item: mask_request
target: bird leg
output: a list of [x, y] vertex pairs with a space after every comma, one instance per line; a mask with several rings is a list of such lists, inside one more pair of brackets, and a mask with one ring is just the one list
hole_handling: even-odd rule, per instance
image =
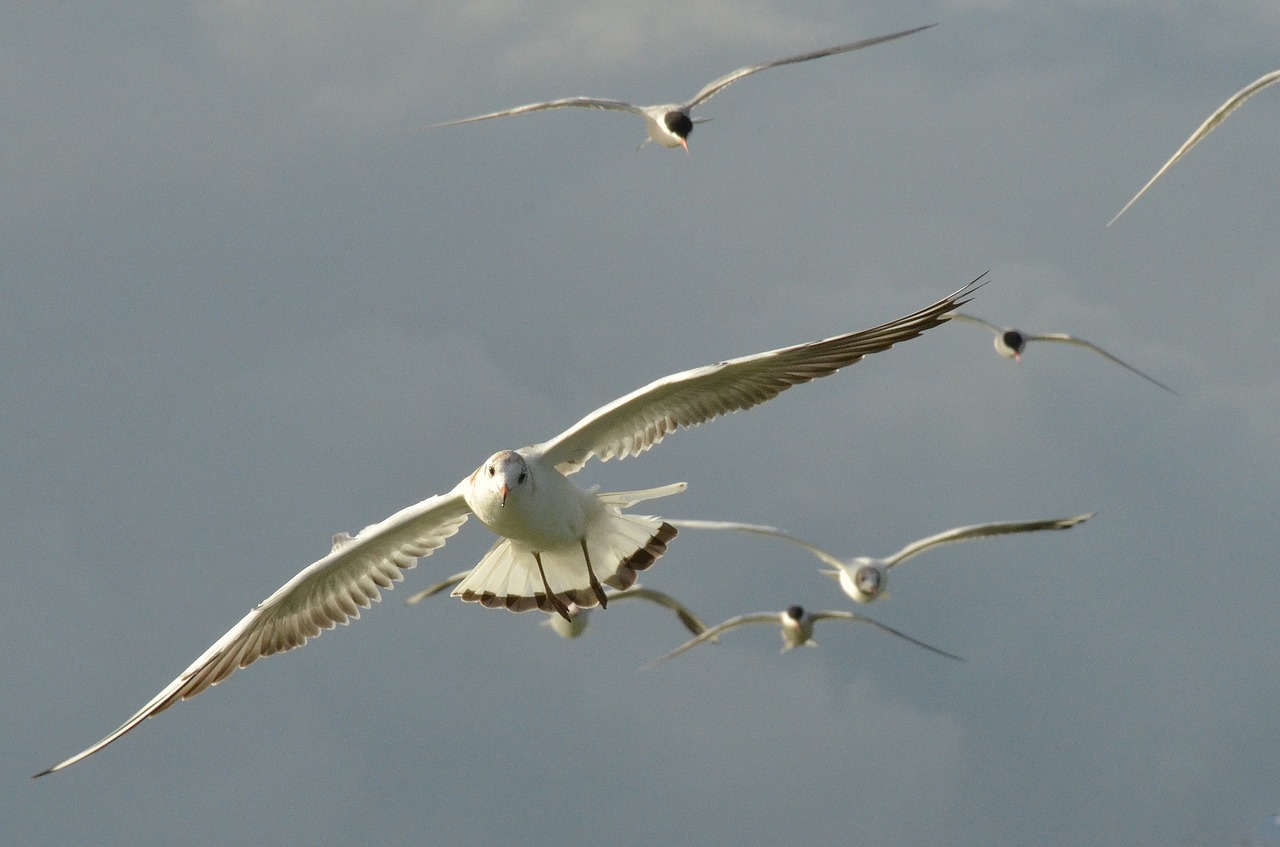
[[607, 597], [602, 586], [594, 573], [591, 563], [587, 545], [586, 538], [581, 538], [580, 542], [586, 563], [588, 572], [590, 585], [602, 608], [607, 608]]
[[545, 588], [547, 597], [553, 608], [557, 613], [567, 621], [572, 622], [572, 618], [566, 605], [552, 590], [547, 579], [541, 560], [540, 554], [534, 551], [533, 555]]

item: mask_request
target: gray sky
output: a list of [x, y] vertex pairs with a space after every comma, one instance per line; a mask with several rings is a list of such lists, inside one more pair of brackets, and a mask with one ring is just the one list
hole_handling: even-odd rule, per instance
[[[7, 844], [472, 843], [991, 845], [1229, 843], [1277, 808], [1276, 504], [1280, 497], [1280, 342], [1276, 342], [1280, 94], [1261, 93], [1176, 166], [1110, 229], [1103, 225], [1223, 99], [1280, 63], [1280, 8], [1273, 3], [823, 3], [353, 3], [108, 3], [0, 12], [6, 119], [0, 128], [3, 463], [0, 538], [6, 551], [0, 840]], [[622, 490], [687, 480], [689, 492], [652, 505], [666, 516], [771, 522], [846, 554], [884, 555], [915, 538], [963, 523], [1099, 513], [1073, 531], [953, 546], [905, 564], [871, 616], [968, 658], [957, 665], [861, 627], [819, 628], [820, 648], [779, 655], [776, 632], [745, 629], [649, 672], [637, 668], [682, 640], [670, 615], [637, 603], [598, 612], [584, 638], [569, 643], [522, 616], [446, 599], [405, 608], [411, 592], [477, 561], [492, 538], [474, 521], [361, 619], [172, 709], [73, 769], [32, 783], [29, 776], [111, 731], [253, 606], [329, 548], [329, 540], [451, 486], [495, 450], [545, 439], [601, 404], [671, 371], [878, 324], [922, 307], [990, 268], [969, 311], [998, 322], [1081, 334], [1178, 389], [1177, 398], [1082, 350], [1041, 345], [1018, 366], [998, 358], [980, 327], [950, 325], [750, 412], [677, 434], [641, 458], [590, 466], [579, 481]], [[850, 605], [804, 553], [763, 540], [687, 531], [644, 579], [710, 620], [797, 603], [819, 609]], [[935, 29], [859, 53], [759, 74], [718, 95], [684, 152], [647, 147], [633, 117], [574, 109], [423, 133], [419, 125], [563, 95], [675, 101], [740, 65], [936, 21]]]

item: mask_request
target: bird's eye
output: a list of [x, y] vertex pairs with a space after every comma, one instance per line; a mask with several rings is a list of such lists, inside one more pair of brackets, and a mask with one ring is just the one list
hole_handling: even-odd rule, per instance
[[487, 469], [488, 476], [493, 477], [495, 473], [495, 468], [491, 464]]
[[527, 471], [522, 471], [519, 475], [518, 480], [518, 484], [522, 484], [526, 481], [527, 475]]

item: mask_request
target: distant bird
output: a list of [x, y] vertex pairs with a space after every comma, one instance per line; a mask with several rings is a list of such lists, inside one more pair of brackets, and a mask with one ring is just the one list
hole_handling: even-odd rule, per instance
[[1065, 333], [1053, 333], [1031, 334], [1012, 328], [999, 326], [980, 318], [968, 314], [952, 313], [947, 319], [968, 322], [985, 327], [994, 334], [994, 347], [998, 354], [1007, 359], [1012, 359], [1020, 363], [1020, 356], [1027, 343], [1034, 341], [1051, 341], [1068, 343], [1088, 349], [1127, 369], [1167, 392], [1177, 395], [1173, 389], [1130, 365], [1092, 343]]
[[738, 530], [776, 538], [798, 545], [834, 568], [823, 573], [837, 579], [843, 591], [861, 605], [887, 595], [888, 571], [892, 567], [933, 547], [955, 542], [1002, 535], [1047, 530], [1068, 529], [1089, 519], [1093, 513], [1068, 518], [1017, 522], [994, 522], [954, 528], [913, 542], [887, 558], [855, 557], [847, 561], [775, 527], [733, 522], [690, 520], [669, 520], [678, 529]]
[[765, 612], [741, 615], [727, 620], [708, 629], [684, 644], [645, 666], [650, 667], [673, 658], [704, 642], [714, 639], [725, 631], [749, 624], [767, 624], [780, 625], [783, 644], [782, 653], [800, 646], [817, 646], [812, 636], [815, 622], [830, 619], [867, 623], [883, 631], [901, 638], [939, 655], [959, 661], [964, 660], [960, 657], [916, 639], [900, 631], [855, 612], [838, 610], [809, 613], [800, 605], [793, 605], [780, 612]]
[[1234, 94], [1205, 120], [1201, 125], [1128, 203], [1108, 222], [1107, 227], [1112, 224], [1146, 192], [1157, 179], [1187, 152], [1221, 123], [1248, 98], [1272, 84], [1280, 81], [1280, 69], [1266, 74]]
[[797, 63], [852, 51], [889, 41], [922, 31], [935, 25], [931, 24], [891, 34], [795, 55], [760, 64], [743, 67], [710, 82], [685, 103], [641, 106], [618, 100], [586, 97], [573, 97], [529, 104], [491, 113], [430, 125], [427, 129], [453, 126], [536, 111], [574, 107], [628, 112], [643, 118], [649, 135], [641, 145], [653, 141], [666, 148], [682, 147], [688, 152], [687, 139], [695, 123], [704, 122], [708, 118], [693, 118], [690, 113], [696, 107], [706, 102], [727, 86], [749, 75], [778, 66]]
[[[665, 607], [674, 612], [678, 619], [694, 636], [706, 630], [705, 623], [670, 595], [635, 584], [626, 589], [605, 591], [609, 602], [628, 599], [644, 599]], [[572, 603], [568, 606], [568, 618], [552, 613], [542, 623], [548, 626], [557, 634], [566, 638], [577, 638], [587, 629], [589, 610]], [[426, 598], [458, 585], [470, 572], [464, 570], [406, 599], [406, 604], [414, 605]]]
[[[585, 608], [608, 603], [604, 586], [625, 589], [662, 554], [678, 530], [659, 518], [622, 513], [630, 505], [684, 491], [684, 482], [642, 491], [605, 493], [580, 488], [568, 479], [594, 455], [603, 460], [641, 454], [677, 428], [696, 426], [728, 413], [758, 406], [791, 387], [826, 376], [941, 324], [980, 285], [978, 280], [916, 313], [871, 329], [735, 359], [666, 376], [597, 409], [548, 441], [496, 453], [446, 493], [432, 496], [352, 535], [338, 534], [328, 555], [302, 570], [236, 624], [140, 710], [102, 740], [36, 776], [58, 771], [100, 750], [145, 720], [221, 681], [261, 657], [298, 647], [323, 630], [356, 617], [410, 568], [438, 548], [473, 514], [500, 539], [452, 592], [464, 600], [517, 611], [539, 608], [570, 618], [569, 603]], [[522, 316], [507, 308], [489, 316], [515, 334], [527, 331]], [[511, 397], [497, 397], [498, 413], [519, 419], [525, 410]]]

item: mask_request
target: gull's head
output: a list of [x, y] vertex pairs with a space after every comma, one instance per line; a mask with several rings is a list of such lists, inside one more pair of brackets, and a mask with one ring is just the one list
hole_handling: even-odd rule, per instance
[[888, 575], [887, 570], [869, 559], [860, 557], [854, 560], [851, 567], [841, 569], [839, 577], [841, 587], [850, 598], [859, 603], [869, 603], [881, 596], [887, 587]]
[[1006, 329], [995, 337], [994, 346], [999, 355], [1007, 359], [1012, 359], [1020, 363], [1020, 354], [1026, 343], [1025, 335], [1014, 329]]
[[472, 476], [473, 488], [483, 492], [496, 499], [499, 506], [505, 506], [511, 497], [518, 496], [530, 486], [529, 468], [523, 456], [514, 451], [507, 450], [499, 452], [490, 457]]
[[549, 627], [554, 632], [564, 638], [571, 639], [579, 637], [585, 630], [588, 624], [588, 610], [582, 608], [573, 603], [568, 604], [569, 619], [567, 620], [557, 613], [551, 613], [543, 623]]
[[782, 616], [784, 626], [797, 627], [805, 620], [805, 611], [803, 607], [799, 605], [792, 605], [783, 611]]
[[687, 138], [693, 129], [694, 123], [686, 112], [679, 110], [673, 110], [665, 113], [662, 118], [663, 124], [682, 148], [688, 153]]

